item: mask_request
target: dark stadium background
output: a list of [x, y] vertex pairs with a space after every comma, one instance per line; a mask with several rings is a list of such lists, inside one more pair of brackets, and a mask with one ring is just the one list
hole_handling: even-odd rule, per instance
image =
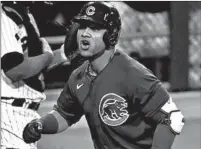
[[[141, 2], [137, 1], [126, 1], [124, 2], [128, 7], [130, 11], [124, 11], [123, 20], [126, 27], [122, 28], [122, 34], [120, 42], [120, 49], [139, 61], [151, 70], [159, 79], [163, 81], [165, 86], [172, 91], [193, 90], [197, 90], [201, 88], [201, 72], [199, 69], [201, 64], [201, 60], [199, 60], [199, 56], [194, 56], [201, 54], [199, 49], [201, 32], [200, 25], [200, 16], [201, 2], [187, 2], [151, 1], [145, 1]], [[47, 38], [51, 37], [50, 44], [53, 50], [59, 48], [63, 42], [66, 32], [64, 27], [55, 22], [55, 20], [61, 23], [63, 26], [68, 27], [72, 19], [79, 11], [86, 1], [52, 1], [54, 5], [50, 6], [45, 5], [41, 2], [35, 2], [34, 6], [32, 10], [38, 24], [42, 36]], [[67, 64], [54, 69], [45, 74], [46, 88], [61, 88], [67, 80], [70, 73], [70, 66]], [[157, 23], [158, 22], [157, 28], [155, 28], [153, 23]], [[136, 13], [134, 19], [132, 12], [133, 11]], [[145, 28], [135, 27], [140, 25]], [[129, 36], [125, 36], [133, 30]], [[137, 15], [138, 23], [135, 19]], [[144, 45], [140, 45], [143, 40]], [[164, 21], [161, 23], [161, 18]], [[189, 70], [187, 65], [190, 65]]]

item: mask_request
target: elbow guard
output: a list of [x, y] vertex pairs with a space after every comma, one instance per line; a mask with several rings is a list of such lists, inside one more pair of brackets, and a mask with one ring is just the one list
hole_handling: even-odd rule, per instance
[[165, 116], [162, 120], [162, 123], [168, 125], [170, 127], [171, 131], [172, 131], [176, 134], [180, 134], [184, 125], [185, 122], [184, 117], [180, 110], [178, 109], [176, 105], [172, 100], [171, 98], [164, 104], [165, 105], [161, 108], [162, 112], [166, 114], [166, 118]]

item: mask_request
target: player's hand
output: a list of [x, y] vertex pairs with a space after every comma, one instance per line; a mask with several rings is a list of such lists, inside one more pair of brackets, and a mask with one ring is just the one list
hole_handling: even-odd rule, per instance
[[66, 56], [70, 61], [75, 58], [78, 54], [78, 50], [76, 49], [78, 49], [77, 40], [77, 32], [80, 26], [80, 24], [78, 23], [72, 23], [72, 24], [67, 34], [66, 35], [65, 41], [64, 44], [64, 51]]
[[41, 138], [42, 130], [42, 124], [39, 119], [35, 119], [33, 120], [25, 126], [24, 130], [23, 131], [23, 136], [24, 142], [29, 143], [33, 143], [37, 141]]

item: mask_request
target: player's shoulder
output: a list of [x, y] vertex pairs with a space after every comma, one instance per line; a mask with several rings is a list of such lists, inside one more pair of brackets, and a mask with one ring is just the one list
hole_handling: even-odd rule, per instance
[[134, 69], [138, 70], [142, 70], [147, 68], [144, 66], [136, 60], [129, 56], [129, 55], [122, 51], [117, 50], [116, 54], [117, 56], [118, 57], [116, 62], [119, 67], [123, 67], [124, 69], [128, 69], [128, 71], [131, 70], [136, 70]]
[[133, 76], [139, 76], [144, 77], [142, 76], [147, 76], [156, 77], [152, 74], [154, 73], [142, 64], [125, 53], [120, 51], [118, 51], [120, 56], [119, 59], [119, 61], [117, 65], [120, 67], [122, 67], [127, 74]]

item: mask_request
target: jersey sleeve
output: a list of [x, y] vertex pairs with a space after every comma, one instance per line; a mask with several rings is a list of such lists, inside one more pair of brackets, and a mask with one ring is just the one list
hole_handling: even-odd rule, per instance
[[59, 97], [55, 106], [54, 105], [54, 110], [56, 110], [67, 122], [69, 126], [75, 123], [80, 119], [83, 114], [83, 110], [75, 96], [74, 97], [73, 92], [71, 88], [70, 87], [69, 80], [68, 82], [65, 86]]
[[[20, 41], [16, 38], [18, 34], [17, 33], [19, 32], [19, 28], [4, 12], [3, 10], [2, 12], [2, 28], [1, 33], [2, 41], [1, 56], [2, 68], [5, 72], [20, 64], [24, 60], [23, 53]], [[22, 29], [20, 30], [24, 32], [20, 32], [24, 34], [22, 35], [26, 35], [25, 30]]]
[[133, 102], [134, 103], [138, 103], [141, 111], [145, 117], [151, 118], [156, 112], [160, 110], [163, 105], [168, 101], [170, 97], [168, 92], [166, 90], [162, 85], [162, 83], [152, 74], [153, 73], [146, 68], [144, 67], [143, 66], [142, 71], [136, 71], [132, 72], [132, 76], [130, 77], [133, 77], [133, 81], [129, 81], [132, 85], [131, 95]]
[[[22, 53], [23, 55], [23, 51], [21, 46], [21, 42], [17, 36], [19, 31], [19, 27], [3, 12], [5, 11], [2, 11], [2, 26], [1, 33], [2, 41], [1, 58], [4, 54], [14, 52]], [[23, 33], [24, 35], [24, 30]]]

